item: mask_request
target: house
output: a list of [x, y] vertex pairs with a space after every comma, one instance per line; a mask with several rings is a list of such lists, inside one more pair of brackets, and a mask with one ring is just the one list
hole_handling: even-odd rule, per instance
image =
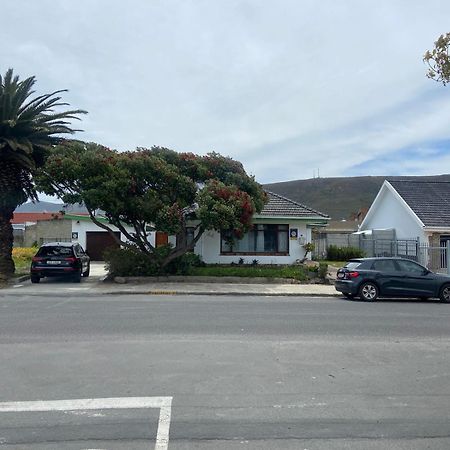
[[438, 177], [427, 177], [427, 179], [401, 178], [393, 178], [385, 180], [360, 227], [360, 232], [366, 236], [372, 236], [372, 245], [378, 248], [379, 244], [373, 236], [378, 236], [378, 242], [381, 234], [389, 235], [390, 242], [385, 239], [381, 246], [385, 251], [415, 259], [433, 270], [450, 270], [448, 259], [450, 255], [446, 247], [450, 245], [450, 181], [444, 181]]
[[[311, 242], [311, 232], [314, 227], [327, 225], [329, 219], [327, 215], [277, 194], [267, 192], [269, 200], [261, 212], [253, 217], [254, 228], [240, 239], [231, 243], [225, 234], [215, 231], [206, 231], [196, 244], [194, 251], [207, 263], [215, 263], [228, 264], [242, 260], [247, 263], [251, 263], [256, 259], [261, 264], [290, 264], [305, 257], [305, 244]], [[46, 216], [27, 227], [24, 239], [24, 246], [30, 246], [34, 243], [40, 244], [52, 241], [77, 242], [84, 248], [93, 260], [102, 260], [105, 248], [119, 246], [114, 238], [106, 231], [94, 223], [87, 214], [54, 214], [50, 217]], [[150, 232], [150, 244], [157, 246], [175, 242], [175, 236], [169, 236], [165, 233]], [[97, 220], [108, 225], [122, 242], [127, 240], [121, 231], [109, 224], [104, 217], [98, 215]], [[128, 233], [134, 233], [134, 228], [124, 225]]]
[[260, 213], [253, 216], [254, 227], [240, 239], [230, 243], [225, 233], [216, 231], [206, 231], [196, 244], [194, 251], [208, 264], [223, 264], [238, 263], [241, 258], [244, 263], [252, 263], [255, 259], [261, 264], [291, 264], [305, 257], [305, 250], [304, 245], [311, 242], [311, 232], [314, 227], [327, 225], [329, 219], [327, 215], [294, 201], [266, 190], [268, 197], [268, 202]]
[[418, 239], [420, 243], [429, 245], [433, 247], [444, 245], [450, 240], [450, 181], [436, 181], [431, 178], [424, 180], [401, 178], [387, 179], [383, 184], [361, 225], [360, 230], [385, 229], [389, 228], [394, 229], [396, 239]]

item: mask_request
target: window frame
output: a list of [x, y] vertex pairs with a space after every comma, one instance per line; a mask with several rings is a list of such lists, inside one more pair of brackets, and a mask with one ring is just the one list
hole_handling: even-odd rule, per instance
[[[233, 251], [231, 245], [231, 251], [224, 250], [224, 231], [219, 232], [220, 238], [220, 255], [229, 256], [233, 256], [237, 255], [242, 256], [290, 256], [290, 244], [289, 233], [290, 225], [284, 223], [273, 224], [263, 223], [253, 224], [253, 227], [257, 227], [260, 225], [265, 226], [269, 226], [271, 225], [276, 227], [276, 233], [277, 237], [276, 242], [276, 246], [277, 248], [275, 252], [270, 252], [266, 251], [260, 252], [253, 251], [249, 252], [247, 251], [243, 252], [237, 251]], [[280, 233], [286, 233], [287, 245], [287, 251], [279, 251], [280, 241]], [[279, 226], [286, 227], [286, 228], [280, 230]]]

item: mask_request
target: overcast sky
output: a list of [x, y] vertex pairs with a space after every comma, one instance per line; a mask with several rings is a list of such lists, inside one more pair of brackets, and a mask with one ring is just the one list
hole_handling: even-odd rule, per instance
[[70, 91], [64, 98], [74, 107], [89, 110], [81, 125], [84, 130], [77, 138], [97, 142], [119, 150], [156, 145], [203, 154], [213, 150], [242, 161], [246, 169], [262, 183], [310, 178], [320, 169], [320, 176], [438, 174], [450, 172], [450, 89], [427, 79], [422, 57], [440, 34], [450, 31], [450, 1], [342, 0], [274, 0], [270, 1], [254, 0], [160, 0], [2, 0], [2, 25], [0, 29], [0, 70], [3, 74], [10, 66], [22, 77], [36, 75], [38, 94], [66, 87]]

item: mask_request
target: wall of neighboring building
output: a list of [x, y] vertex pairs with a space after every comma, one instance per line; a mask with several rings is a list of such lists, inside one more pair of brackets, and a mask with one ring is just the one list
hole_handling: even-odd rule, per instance
[[[220, 233], [215, 231], [206, 231], [197, 243], [195, 249], [195, 253], [201, 256], [202, 260], [208, 264], [226, 264], [237, 263], [241, 257], [245, 264], [251, 264], [253, 260], [257, 259], [259, 264], [291, 264], [300, 259], [303, 259], [305, 254], [304, 247], [299, 242], [311, 242], [311, 230], [307, 227], [305, 222], [299, 221], [294, 221], [288, 222], [280, 220], [278, 224], [289, 224], [289, 229], [298, 228], [299, 238], [294, 240], [289, 239], [289, 253], [287, 256], [254, 254], [250, 255], [238, 254], [231, 255], [221, 254], [221, 240]], [[257, 223], [263, 223], [262, 221]]]
[[39, 221], [35, 224], [26, 226], [24, 236], [24, 246], [29, 247], [33, 246], [35, 244], [40, 245], [45, 242], [60, 241], [71, 241], [71, 225], [70, 221], [59, 219], [55, 220], [45, 220]]
[[376, 208], [370, 212], [370, 216], [365, 218], [364, 227], [360, 231], [375, 229], [381, 229], [394, 228], [396, 232], [396, 239], [414, 239], [419, 238], [422, 243], [427, 241], [422, 227], [415, 219], [410, 211], [396, 195], [391, 190], [386, 188], [380, 195], [376, 204], [372, 205]]

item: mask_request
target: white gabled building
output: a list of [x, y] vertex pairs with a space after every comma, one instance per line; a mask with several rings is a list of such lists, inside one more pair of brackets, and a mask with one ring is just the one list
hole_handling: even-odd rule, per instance
[[450, 181], [442, 181], [437, 177], [430, 177], [426, 180], [402, 177], [403, 178], [390, 178], [385, 180], [361, 225], [360, 231], [383, 229], [395, 229], [395, 239], [419, 239], [420, 243], [436, 247], [445, 246], [450, 237]]

